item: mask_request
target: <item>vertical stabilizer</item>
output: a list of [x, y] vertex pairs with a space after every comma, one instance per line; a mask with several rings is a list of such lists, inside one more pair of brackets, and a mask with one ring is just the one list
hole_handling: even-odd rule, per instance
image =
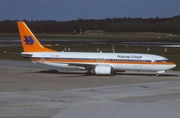
[[37, 39], [26, 25], [24, 22], [20, 21], [17, 22], [19, 31], [22, 44], [24, 51], [25, 52], [55, 52], [54, 50], [44, 47], [43, 47]]

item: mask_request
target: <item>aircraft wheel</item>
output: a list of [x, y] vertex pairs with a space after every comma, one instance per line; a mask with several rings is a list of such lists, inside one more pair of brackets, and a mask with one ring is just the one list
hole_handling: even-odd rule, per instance
[[91, 71], [89, 69], [86, 73], [87, 76], [92, 75]]

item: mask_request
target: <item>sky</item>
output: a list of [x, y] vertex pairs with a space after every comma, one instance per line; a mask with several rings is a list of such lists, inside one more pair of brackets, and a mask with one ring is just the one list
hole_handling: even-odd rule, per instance
[[155, 17], [163, 18], [167, 18], [175, 16], [180, 15], [180, 0], [0, 0], [0, 21], [5, 20], [25, 20], [23, 19], [30, 20], [47, 20], [66, 21], [82, 19], [95, 19], [116, 18], [121, 18], [125, 17], [136, 18], [157, 18]]

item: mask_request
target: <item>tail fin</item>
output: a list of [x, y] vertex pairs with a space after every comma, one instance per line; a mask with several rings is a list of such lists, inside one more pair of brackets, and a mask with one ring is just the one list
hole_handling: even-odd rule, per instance
[[25, 52], [55, 52], [54, 50], [44, 47], [43, 47], [37, 39], [26, 25], [24, 22], [20, 21], [17, 22], [19, 31], [22, 44], [24, 51]]

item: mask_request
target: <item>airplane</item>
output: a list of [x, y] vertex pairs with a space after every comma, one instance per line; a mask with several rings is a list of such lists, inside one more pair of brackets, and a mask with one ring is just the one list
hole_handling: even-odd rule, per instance
[[117, 72], [132, 71], [151, 71], [156, 72], [156, 76], [157, 76], [162, 73], [165, 73], [167, 69], [168, 70], [176, 67], [175, 63], [170, 61], [166, 58], [162, 56], [152, 54], [130, 53], [118, 53], [86, 52], [59, 52], [43, 46], [40, 43], [31, 31], [23, 21], [18, 21], [17, 23], [24, 52], [21, 52], [22, 57], [30, 59], [33, 62], [55, 67], [64, 68], [78, 68], [83, 70], [87, 70], [87, 75], [93, 74], [100, 75], [112, 75]]

